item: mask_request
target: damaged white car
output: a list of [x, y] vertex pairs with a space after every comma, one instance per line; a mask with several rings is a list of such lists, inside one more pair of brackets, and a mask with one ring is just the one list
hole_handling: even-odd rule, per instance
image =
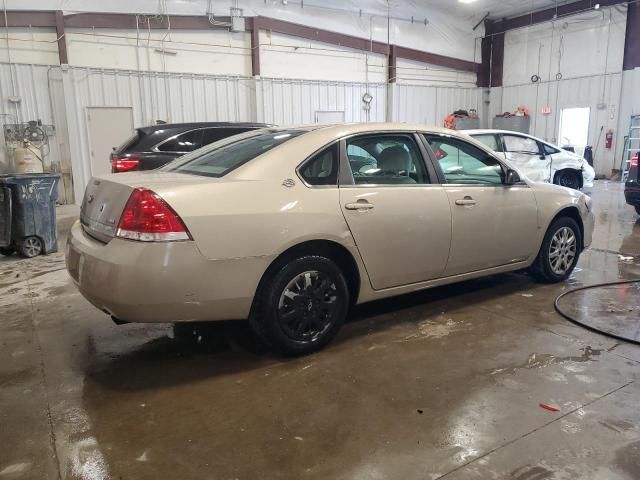
[[484, 129], [480, 130], [469, 130], [464, 132], [485, 145], [509, 161], [523, 174], [533, 181], [552, 183], [575, 189], [592, 188], [595, 175], [594, 169], [585, 159], [574, 153], [564, 150], [545, 141], [527, 134], [509, 131]]

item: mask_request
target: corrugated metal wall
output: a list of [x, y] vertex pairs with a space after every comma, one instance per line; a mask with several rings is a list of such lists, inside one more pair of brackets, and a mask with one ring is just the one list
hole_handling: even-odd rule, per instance
[[[316, 111], [335, 111], [344, 112], [344, 118], [346, 122], [381, 122], [385, 120], [386, 104], [386, 84], [318, 81], [263, 78], [255, 83], [258, 90], [257, 99], [257, 121], [281, 125], [292, 124], [303, 124], [316, 123]], [[365, 109], [362, 99], [366, 92], [373, 97], [369, 110]]]
[[457, 109], [476, 109], [480, 115], [484, 107], [482, 99], [482, 88], [466, 88], [412, 85], [404, 84], [398, 84], [393, 87], [393, 108], [392, 117], [393, 121], [422, 123], [441, 126], [445, 117]]
[[[594, 147], [595, 168], [598, 174], [609, 175], [616, 162], [622, 153], [620, 142], [617, 142], [613, 149], [604, 149], [604, 133], [608, 129], [618, 130], [621, 87], [621, 73], [590, 76], [542, 83], [501, 87], [501, 96], [495, 100], [502, 106], [498, 112], [492, 109], [492, 113], [513, 112], [520, 105], [528, 107], [531, 114], [531, 134], [552, 142], [557, 142], [560, 124], [560, 113], [563, 108], [582, 107], [590, 107], [589, 143]], [[540, 110], [545, 106], [551, 107], [551, 114], [543, 115]]]
[[[56, 127], [49, 159], [53, 170], [67, 174], [62, 185], [66, 188], [66, 201], [72, 200], [70, 171], [73, 165], [73, 190], [77, 202], [91, 176], [90, 153], [86, 107], [132, 107], [135, 126], [149, 125], [158, 119], [173, 122], [200, 121], [259, 121], [276, 124], [315, 123], [317, 111], [343, 112], [346, 122], [381, 122], [387, 120], [388, 90], [385, 83], [365, 83], [217, 76], [172, 74], [88, 68], [13, 64], [13, 71], [17, 93], [22, 99], [19, 108], [20, 121], [39, 119]], [[393, 87], [393, 120], [441, 125], [445, 115], [458, 108], [482, 108], [481, 89], [419, 86], [401, 84]], [[12, 94], [8, 64], [0, 64], [0, 97], [5, 99]], [[15, 114], [15, 108], [6, 102], [0, 102], [0, 114]], [[369, 109], [364, 108], [362, 97], [366, 92], [373, 97]], [[61, 201], [65, 200], [64, 187], [61, 191]], [[2, 117], [2, 124], [9, 117]]]

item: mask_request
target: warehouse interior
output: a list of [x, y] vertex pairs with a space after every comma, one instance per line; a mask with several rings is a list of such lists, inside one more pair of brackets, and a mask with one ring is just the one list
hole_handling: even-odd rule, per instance
[[[0, 10], [0, 227], [0, 275], [0, 444], [0, 479], [387, 479], [640, 479], [640, 323], [640, 191], [638, 175], [640, 144], [640, 0], [131, 0], [2, 0]], [[110, 295], [140, 295], [132, 304], [143, 305], [170, 277], [171, 244], [162, 256], [131, 252], [113, 261], [140, 272], [107, 275], [101, 265], [74, 254], [73, 236], [96, 226], [90, 209], [129, 208], [124, 190], [155, 173], [118, 173], [117, 162], [140, 162], [130, 139], [170, 132], [177, 123], [176, 136], [201, 126], [235, 128], [249, 136], [259, 131], [311, 137], [331, 125], [341, 142], [369, 128], [384, 132], [452, 127], [460, 137], [481, 141], [504, 167], [506, 188], [513, 161], [518, 185], [535, 191], [528, 209], [537, 220], [539, 240], [532, 258], [512, 256], [523, 268], [487, 269], [486, 274], [416, 286], [391, 284], [402, 295], [378, 294], [373, 276], [367, 301], [352, 301], [339, 334], [321, 350], [302, 356], [276, 354], [251, 321], [261, 303], [251, 303], [250, 322], [215, 317], [213, 322], [128, 321], [82, 290], [80, 276]], [[177, 198], [189, 187], [201, 222], [213, 207], [221, 226], [209, 224], [213, 242], [238, 253], [240, 243], [254, 245], [247, 258], [268, 258], [275, 240], [296, 230], [300, 217], [274, 221], [269, 188], [238, 186], [255, 180], [247, 157], [222, 194], [213, 197], [172, 173], [155, 196], [183, 227], [186, 243], [200, 240]], [[531, 272], [546, 242], [543, 205], [563, 201], [574, 203], [584, 248], [560, 283], [537, 282]], [[456, 247], [485, 258], [508, 241], [523, 241], [522, 221], [506, 207], [466, 223], [464, 238], [445, 246], [450, 261]], [[355, 252], [381, 232], [400, 259], [387, 272], [416, 261], [405, 248], [414, 228], [398, 222], [435, 215], [436, 203], [411, 218], [398, 196], [394, 221], [361, 239], [345, 215]], [[534, 153], [540, 177], [508, 152], [508, 132], [525, 133], [542, 151]], [[554, 158], [568, 151], [580, 162], [574, 186], [552, 172]], [[298, 167], [289, 178], [265, 173], [285, 193], [311, 186]], [[446, 152], [418, 141], [429, 174]], [[209, 147], [206, 142], [193, 149], [181, 144], [162, 171]], [[54, 179], [35, 193], [22, 185], [31, 174]], [[328, 223], [317, 205], [302, 212], [308, 225]], [[31, 223], [43, 222], [50, 235], [16, 234]], [[308, 188], [326, 195], [340, 189], [345, 167], [341, 164], [335, 186]], [[121, 182], [116, 196], [100, 197], [99, 183]], [[302, 197], [282, 198], [278, 216], [294, 210]], [[199, 274], [190, 257], [184, 258], [179, 279]], [[23, 212], [40, 201], [46, 214], [15, 220]], [[372, 276], [372, 265], [355, 258], [353, 269]], [[274, 262], [253, 287], [258, 302], [262, 289]], [[228, 270], [229, 289], [244, 275]], [[444, 173], [427, 190], [449, 184]], [[344, 207], [362, 213], [362, 198]], [[495, 149], [479, 138], [488, 135], [499, 140]], [[481, 225], [501, 239], [488, 243]], [[185, 296], [184, 304], [204, 304], [199, 298]], [[114, 241], [143, 244], [143, 236]], [[149, 157], [161, 153], [161, 143], [151, 147]], [[405, 184], [419, 176], [407, 168]], [[114, 243], [89, 234], [89, 242]], [[376, 156], [362, 143], [362, 156]], [[141, 290], [125, 286], [134, 277]], [[352, 150], [337, 153], [340, 164]]]

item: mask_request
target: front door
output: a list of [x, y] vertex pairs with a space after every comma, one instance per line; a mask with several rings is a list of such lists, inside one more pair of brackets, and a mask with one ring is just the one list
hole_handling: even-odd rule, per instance
[[502, 134], [506, 158], [523, 174], [532, 181], [543, 182], [551, 182], [551, 169], [552, 159], [541, 150], [540, 145], [537, 141], [529, 137], [513, 134]]
[[340, 182], [340, 202], [344, 216], [352, 233], [374, 289], [382, 289], [419, 282], [442, 276], [448, 259], [451, 237], [451, 216], [448, 198], [442, 186], [431, 182], [417, 139], [413, 133], [379, 133], [355, 136], [345, 140], [350, 185]]
[[446, 277], [524, 261], [535, 253], [537, 233], [537, 207], [533, 191], [526, 185], [504, 185], [504, 169], [497, 159], [466, 141], [446, 135], [424, 134], [430, 146], [444, 177], [444, 186], [452, 212], [452, 237], [450, 257], [445, 272]]

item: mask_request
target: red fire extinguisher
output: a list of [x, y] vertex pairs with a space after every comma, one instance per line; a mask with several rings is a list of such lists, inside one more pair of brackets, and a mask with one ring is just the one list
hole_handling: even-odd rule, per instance
[[605, 147], [606, 149], [610, 149], [612, 148], [613, 136], [613, 131], [612, 129], [608, 129], [605, 136]]

